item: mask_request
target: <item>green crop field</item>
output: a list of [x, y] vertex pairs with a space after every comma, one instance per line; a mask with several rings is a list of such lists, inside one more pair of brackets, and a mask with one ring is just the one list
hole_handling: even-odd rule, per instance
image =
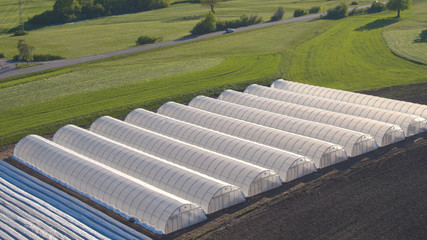
[[401, 20], [393, 20], [394, 12], [357, 16], [336, 21], [320, 20], [280, 25], [172, 46], [124, 56], [74, 66], [0, 81], [0, 145], [15, 142], [24, 136], [31, 133], [42, 134], [54, 132], [57, 128], [69, 123], [84, 125], [90, 124], [93, 120], [102, 115], [123, 116], [133, 109], [139, 107], [154, 109], [169, 100], [184, 102], [199, 94], [211, 95], [216, 94], [227, 88], [242, 89], [251, 83], [268, 84], [280, 77], [288, 79], [348, 90], [359, 90], [422, 82], [427, 82], [427, 66], [408, 61], [393, 54], [387, 46], [382, 36], [389, 31], [395, 31], [425, 22], [426, 18], [423, 12], [426, 6], [416, 1], [412, 10], [405, 11]]
[[[202, 8], [200, 4], [183, 3], [173, 5], [167, 8], [133, 14], [105, 17], [91, 20], [45, 27], [29, 31], [29, 35], [16, 37], [11, 33], [2, 32], [1, 29], [9, 29], [2, 24], [5, 17], [0, 16], [0, 35], [4, 35], [0, 39], [0, 46], [7, 58], [11, 58], [18, 53], [16, 47], [19, 39], [24, 39], [36, 47], [35, 53], [57, 55], [67, 58], [72, 58], [91, 55], [134, 47], [138, 37], [143, 34], [158, 37], [162, 37], [164, 41], [172, 40], [187, 36], [196, 23], [208, 12], [208, 8]], [[243, 14], [256, 14], [268, 21], [279, 5], [286, 8], [285, 18], [293, 17], [294, 8], [301, 8], [308, 9], [313, 6], [333, 6], [339, 3], [339, 0], [328, 1], [324, 0], [317, 1], [309, 0], [302, 1], [286, 0], [234, 0], [224, 2], [218, 6], [216, 13], [218, 19], [233, 19], [238, 18]], [[25, 4], [25, 11], [24, 20], [33, 15], [52, 8], [54, 0], [22, 0]], [[16, 28], [19, 24], [17, 0], [0, 0], [0, 13], [13, 10], [14, 15], [13, 22]]]

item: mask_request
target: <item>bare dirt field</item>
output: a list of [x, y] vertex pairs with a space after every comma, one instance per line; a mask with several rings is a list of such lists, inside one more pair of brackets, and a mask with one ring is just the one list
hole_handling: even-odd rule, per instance
[[[186, 229], [161, 237], [152, 234], [129, 222], [112, 212], [105, 209], [59, 185], [10, 159], [14, 145], [0, 146], [0, 158], [8, 162], [90, 204], [106, 212], [113, 217], [156, 239], [323, 239], [427, 239], [427, 132], [409, 138], [404, 141], [349, 160], [345, 162], [332, 166], [268, 192], [251, 198], [244, 203], [208, 216], [208, 221]], [[427, 83], [403, 87], [399, 86], [364, 92], [368, 94], [427, 104]]]

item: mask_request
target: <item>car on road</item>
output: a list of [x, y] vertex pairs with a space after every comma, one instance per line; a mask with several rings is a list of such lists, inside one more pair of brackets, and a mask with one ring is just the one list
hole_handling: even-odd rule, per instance
[[235, 32], [235, 30], [231, 28], [227, 28], [225, 32], [226, 33], [231, 33]]

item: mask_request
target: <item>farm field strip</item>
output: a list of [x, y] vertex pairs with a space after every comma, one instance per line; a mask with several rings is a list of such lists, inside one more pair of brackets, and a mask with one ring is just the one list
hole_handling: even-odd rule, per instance
[[[2, 192], [7, 194], [12, 201], [5, 204], [9, 209], [13, 209], [15, 213], [9, 212], [8, 216], [9, 220], [8, 225], [14, 229], [19, 229], [23, 235], [32, 236], [30, 227], [34, 230], [48, 223], [51, 225], [37, 231], [40, 235], [39, 237], [44, 238], [52, 234], [63, 234], [68, 237], [75, 238], [92, 238], [131, 239], [149, 239], [149, 238], [127, 227], [96, 210], [47, 184], [42, 182], [11, 166], [3, 161], [0, 161], [1, 184]], [[28, 222], [28, 224], [21, 227], [17, 226], [16, 220]], [[27, 218], [29, 213], [33, 220]], [[34, 222], [34, 218], [39, 219]], [[3, 210], [0, 211], [4, 214]], [[26, 209], [21, 211], [20, 209]]]

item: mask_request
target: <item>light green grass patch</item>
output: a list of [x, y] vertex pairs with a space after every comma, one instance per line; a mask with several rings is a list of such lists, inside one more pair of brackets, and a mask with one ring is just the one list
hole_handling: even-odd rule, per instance
[[183, 101], [188, 100], [199, 94], [210, 94], [219, 93], [223, 90], [230, 87], [236, 88], [241, 84], [248, 84], [252, 82], [268, 81], [277, 77], [276, 72], [282, 62], [282, 55], [276, 53], [275, 55], [230, 57], [217, 66], [206, 70], [165, 78], [96, 91], [88, 93], [83, 93], [59, 98], [41, 103], [31, 104], [3, 111], [0, 117], [0, 145], [17, 140], [23, 136], [36, 131], [40, 134], [51, 132], [63, 125], [65, 120], [69, 123], [88, 124], [96, 118], [105, 114], [114, 115], [123, 115], [137, 107], [152, 109], [169, 100]]
[[[144, 61], [143, 64], [136, 62], [131, 63], [127, 61], [127, 65], [117, 65], [113, 62], [105, 62], [92, 65], [89, 69], [84, 66], [80, 66], [71, 71], [53, 76], [50, 74], [31, 77], [31, 81], [24, 81], [27, 83], [23, 85], [21, 80], [0, 84], [0, 95], [2, 98], [0, 105], [0, 111], [23, 106], [30, 104], [38, 103], [57, 98], [78, 94], [86, 93], [109, 88], [114, 88], [120, 86], [161, 78], [173, 75], [178, 75], [191, 72], [196, 72], [219, 64], [223, 59], [217, 58], [212, 59], [201, 59], [191, 60], [184, 62], [180, 61], [166, 62], [150, 62]], [[16, 82], [20, 84], [11, 85]]]
[[427, 29], [409, 30], [403, 30], [387, 31], [383, 33], [384, 38], [388, 47], [397, 55], [407, 59], [422, 63], [427, 65], [427, 41], [422, 42], [420, 39], [420, 36], [423, 30], [427, 30]]
[[394, 54], [403, 58], [425, 64], [427, 64], [427, 40], [422, 38], [421, 34], [423, 30], [427, 31], [427, 1], [415, 0], [412, 8], [406, 11], [402, 12], [402, 18], [399, 22], [388, 27], [384, 30], [383, 35], [385, 41], [387, 45]]
[[290, 74], [287, 76], [292, 80], [322, 86], [353, 91], [378, 88], [389, 86], [423, 82], [427, 81], [427, 66], [421, 66], [397, 57], [393, 55], [384, 43], [381, 32], [383, 27], [395, 23], [389, 12], [380, 14], [366, 15], [344, 19], [324, 33], [298, 46], [293, 56]]

